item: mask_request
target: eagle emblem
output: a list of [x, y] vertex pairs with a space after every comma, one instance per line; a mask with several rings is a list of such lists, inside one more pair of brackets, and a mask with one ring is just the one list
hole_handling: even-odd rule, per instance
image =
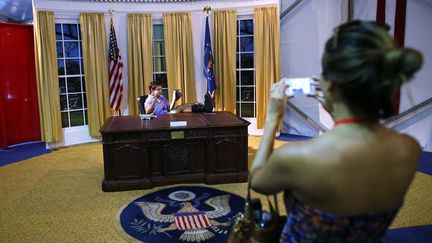
[[177, 212], [169, 214], [162, 213], [167, 206], [167, 204], [160, 202], [146, 202], [140, 201], [135, 203], [141, 210], [144, 216], [157, 223], [170, 223], [167, 227], [163, 228], [161, 227], [157, 229], [157, 233], [162, 233], [175, 230], [183, 231], [179, 239], [188, 242], [200, 242], [208, 240], [214, 237], [216, 233], [223, 234], [227, 234], [228, 230], [226, 228], [232, 224], [229, 222], [220, 222], [215, 219], [228, 215], [231, 211], [229, 203], [230, 195], [222, 195], [211, 197], [203, 202], [213, 210], [208, 211], [200, 210], [194, 207], [192, 201], [195, 197], [194, 192], [184, 191], [175, 191], [168, 196], [170, 199], [179, 202], [181, 208]]

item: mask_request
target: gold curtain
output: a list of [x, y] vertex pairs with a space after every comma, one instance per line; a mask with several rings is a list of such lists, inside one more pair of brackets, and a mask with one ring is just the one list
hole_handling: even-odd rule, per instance
[[215, 106], [217, 111], [229, 111], [235, 114], [236, 110], [236, 44], [237, 36], [236, 32], [237, 18], [237, 12], [234, 10], [223, 10], [221, 11], [214, 11], [214, 45], [215, 67], [215, 73], [217, 84], [217, 88], [215, 94]]
[[168, 93], [171, 97], [174, 89], [181, 89], [183, 95], [178, 104], [185, 103], [191, 103], [196, 102], [196, 96], [193, 51], [191, 17], [191, 13], [170, 13], [168, 14], [163, 14], [165, 47], [168, 85]]
[[152, 46], [153, 27], [152, 22], [152, 14], [128, 14], [128, 98], [129, 114], [134, 115], [140, 114], [136, 99], [138, 97], [148, 93], [148, 87], [153, 78], [153, 69]]
[[56, 47], [56, 39], [54, 17], [53, 12], [41, 11], [35, 11], [34, 18], [34, 33], [35, 53], [36, 73], [39, 111], [41, 131], [41, 140], [45, 142], [57, 142], [63, 140], [63, 136], [60, 109], [59, 86]]
[[109, 91], [108, 68], [108, 51], [106, 29], [104, 14], [102, 13], [80, 13], [80, 18], [83, 52], [84, 70], [85, 80], [88, 115], [88, 124], [90, 137], [100, 137], [99, 130], [107, 118], [112, 114], [109, 105]]
[[280, 41], [279, 18], [277, 6], [270, 6], [266, 7], [254, 8], [254, 55], [256, 74], [256, 96], [257, 118], [257, 128], [263, 128], [266, 117], [269, 94], [271, 86], [280, 79]]

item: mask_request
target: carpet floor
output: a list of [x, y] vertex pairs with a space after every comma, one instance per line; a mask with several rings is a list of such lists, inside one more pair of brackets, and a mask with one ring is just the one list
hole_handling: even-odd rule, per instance
[[[103, 166], [102, 145], [98, 143], [92, 143], [62, 149], [36, 157], [0, 167], [0, 242], [125, 242], [114, 226], [114, 220], [117, 213], [120, 208], [135, 198], [159, 189], [104, 193], [101, 189], [101, 184], [103, 177]], [[406, 197], [405, 203], [391, 226], [393, 228], [428, 225], [432, 225], [432, 176], [418, 171]], [[241, 183], [208, 186], [243, 196], [246, 194], [246, 183]], [[260, 138], [249, 136], [249, 164], [259, 144]], [[278, 147], [286, 142], [276, 141], [274, 146]]]

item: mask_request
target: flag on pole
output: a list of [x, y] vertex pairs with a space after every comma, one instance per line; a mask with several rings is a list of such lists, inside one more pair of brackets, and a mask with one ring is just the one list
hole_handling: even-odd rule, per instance
[[110, 95], [110, 106], [112, 110], [117, 112], [120, 108], [121, 103], [123, 94], [123, 84], [122, 75], [123, 65], [119, 49], [118, 49], [116, 36], [112, 18], [111, 17], [110, 31], [109, 54], [109, 73]]
[[207, 83], [207, 91], [211, 94], [212, 98], [217, 87], [213, 68], [213, 63], [214, 65], [213, 58], [211, 44], [210, 32], [209, 28], [208, 19], [208, 15], [206, 18], [205, 36], [204, 53], [203, 71], [205, 79], [206, 77]]

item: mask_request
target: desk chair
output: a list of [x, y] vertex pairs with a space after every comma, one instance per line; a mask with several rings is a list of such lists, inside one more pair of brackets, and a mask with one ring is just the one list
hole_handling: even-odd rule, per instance
[[141, 114], [146, 114], [145, 107], [145, 100], [147, 99], [148, 95], [144, 95], [139, 97], [138, 96], [137, 101], [140, 113]]

